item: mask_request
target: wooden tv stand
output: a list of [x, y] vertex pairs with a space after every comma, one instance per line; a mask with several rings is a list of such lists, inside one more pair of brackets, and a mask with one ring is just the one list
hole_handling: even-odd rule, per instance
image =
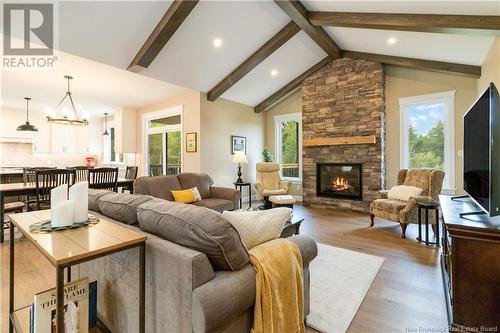
[[443, 229], [441, 261], [444, 286], [450, 326], [450, 332], [500, 332], [500, 216], [491, 218], [486, 215], [472, 215], [461, 218], [459, 214], [464, 212], [475, 211], [479, 209], [469, 198], [460, 198], [452, 201], [451, 196], [440, 195], [440, 201], [443, 217]]

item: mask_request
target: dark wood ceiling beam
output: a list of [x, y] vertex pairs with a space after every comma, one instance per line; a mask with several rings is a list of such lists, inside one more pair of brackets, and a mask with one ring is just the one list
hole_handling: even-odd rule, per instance
[[134, 72], [138, 72], [148, 67], [160, 52], [169, 40], [174, 34], [196, 5], [199, 0], [175, 0], [168, 9], [160, 21], [137, 54], [129, 65], [127, 69]]
[[303, 80], [315, 73], [318, 70], [327, 64], [332, 61], [331, 57], [327, 56], [319, 62], [300, 75], [260, 103], [254, 108], [254, 113], [259, 113], [267, 109], [280, 100], [285, 97], [290, 93], [297, 88], [301, 86]]
[[307, 10], [300, 1], [292, 0], [288, 1], [279, 0], [275, 0], [275, 2], [297, 25], [327, 53], [333, 60], [341, 57], [341, 51], [335, 42], [326, 32], [322, 27], [315, 26], [310, 23], [308, 19], [308, 12]]
[[207, 98], [210, 102], [215, 100], [257, 66], [278, 49], [296, 34], [300, 31], [300, 27], [293, 21], [291, 21], [268, 41], [250, 56], [240, 65], [208, 92]]
[[462, 15], [411, 14], [383, 13], [338, 12], [326, 12], [318, 11], [316, 12], [309, 12], [308, 18], [311, 23], [316, 26], [326, 26], [347, 27], [371, 29], [400, 30], [407, 31], [445, 33], [472, 34], [500, 35], [500, 16]]
[[462, 75], [479, 78], [481, 74], [481, 66], [468, 65], [453, 63], [410, 58], [361, 52], [343, 50], [343, 56], [347, 58], [379, 62], [388, 65], [418, 69], [436, 72], [448, 73]]

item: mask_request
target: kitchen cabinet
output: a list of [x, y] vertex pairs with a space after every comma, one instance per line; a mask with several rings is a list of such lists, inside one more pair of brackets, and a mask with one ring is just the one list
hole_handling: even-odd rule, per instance
[[56, 124], [51, 124], [51, 153], [89, 153], [89, 130], [88, 126], [76, 126]]

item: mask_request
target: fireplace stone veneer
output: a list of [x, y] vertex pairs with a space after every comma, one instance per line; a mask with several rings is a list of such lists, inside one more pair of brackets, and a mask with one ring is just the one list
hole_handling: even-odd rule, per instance
[[[384, 138], [385, 124], [384, 101], [384, 77], [383, 66], [379, 63], [342, 58], [329, 63], [312, 75], [304, 80], [302, 87], [302, 117], [303, 139], [352, 137], [357, 136], [375, 136], [375, 143], [341, 144], [303, 147], [303, 205], [309, 206], [369, 212], [369, 205], [376, 197], [377, 191], [384, 188], [385, 169], [384, 164]], [[327, 195], [318, 190], [318, 164], [340, 164], [361, 165], [360, 193], [356, 196], [346, 197]]]

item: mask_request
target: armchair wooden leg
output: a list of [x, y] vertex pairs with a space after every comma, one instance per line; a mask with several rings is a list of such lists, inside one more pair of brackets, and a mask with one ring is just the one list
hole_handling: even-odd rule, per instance
[[400, 223], [401, 229], [402, 229], [402, 233], [401, 237], [404, 239], [406, 239], [406, 232], [407, 224], [403, 223]]
[[374, 219], [375, 215], [374, 214], [370, 214], [370, 227], [374, 226]]

